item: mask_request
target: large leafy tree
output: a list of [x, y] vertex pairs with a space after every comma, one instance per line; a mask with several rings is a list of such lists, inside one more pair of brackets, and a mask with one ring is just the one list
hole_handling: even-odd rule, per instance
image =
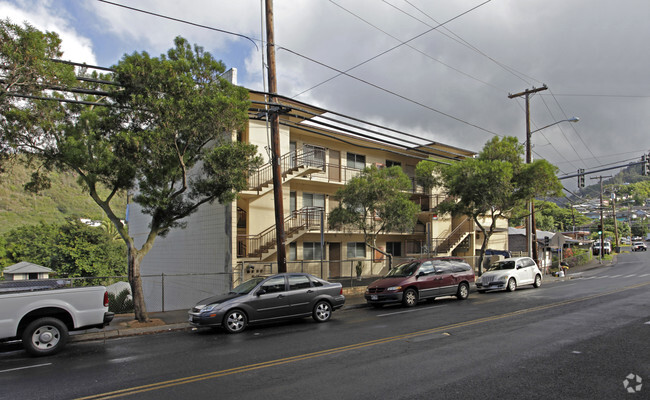
[[[31, 100], [28, 106], [48, 118], [33, 119], [24, 107], [13, 107], [7, 114], [9, 138], [12, 148], [39, 156], [44, 170], [55, 168], [74, 171], [88, 194], [102, 209], [128, 247], [128, 273], [134, 299], [135, 317], [142, 322], [148, 320], [140, 276], [140, 265], [143, 258], [151, 249], [157, 237], [166, 235], [173, 228], [183, 227], [183, 219], [193, 213], [203, 204], [233, 201], [237, 192], [245, 188], [248, 175], [259, 163], [255, 146], [233, 140], [233, 133], [246, 125], [249, 103], [247, 90], [231, 84], [222, 78], [226, 66], [199, 46], [192, 46], [180, 36], [166, 55], [152, 57], [145, 52], [126, 55], [113, 67], [114, 73], [104, 76], [93, 75], [82, 84], [84, 91], [75, 90], [75, 99], [82, 103]], [[138, 248], [114, 210], [111, 202], [119, 191], [135, 191], [133, 201], [141, 205], [144, 213], [150, 216], [149, 231], [144, 243]], [[32, 189], [37, 189], [48, 183], [42, 174], [34, 174]], [[109, 187], [110, 193], [102, 197], [97, 189], [101, 186]]]
[[[60, 48], [61, 41], [57, 35], [51, 32], [43, 33], [29, 25], [21, 26], [12, 23], [8, 20], [0, 20], [0, 173], [4, 172], [5, 162], [16, 154], [11, 148], [9, 139], [6, 135], [4, 127], [7, 122], [5, 115], [7, 111], [24, 101], [26, 96], [41, 97], [47, 88], [68, 85], [75, 81], [74, 71], [71, 66], [51, 61], [62, 56]], [[43, 116], [35, 112], [29, 116], [35, 120]], [[28, 105], [24, 104], [22, 109], [27, 113], [32, 110]]]
[[[437, 164], [432, 170], [433, 181], [430, 185], [441, 187], [449, 194], [450, 198], [439, 205], [439, 210], [457, 215], [465, 215], [472, 219], [483, 235], [483, 239], [478, 261], [479, 273], [482, 273], [482, 263], [489, 240], [495, 231], [498, 219], [508, 217], [514, 208], [536, 197], [561, 195], [561, 185], [555, 174], [556, 168], [545, 160], [537, 160], [530, 164], [523, 163], [522, 157], [524, 150], [515, 137], [495, 137], [484, 146], [477, 158], [469, 158], [449, 164]], [[419, 163], [430, 163], [428, 160]], [[484, 216], [487, 224], [483, 220]]]
[[69, 277], [120, 276], [125, 274], [126, 268], [124, 261], [126, 254], [126, 247], [122, 241], [114, 241], [105, 230], [86, 225], [78, 221], [73, 220], [63, 224], [43, 224], [22, 226], [6, 233], [3, 238], [5, 254], [2, 264], [8, 265], [23, 261], [29, 261], [52, 269], [61, 275]]
[[381, 232], [396, 231], [408, 231], [413, 229], [419, 209], [417, 205], [411, 201], [407, 192], [411, 187], [411, 183], [407, 175], [397, 166], [380, 169], [373, 165], [365, 168], [357, 177], [353, 178], [342, 188], [337, 191], [336, 198], [340, 203], [330, 214], [328, 221], [329, 226], [333, 228], [340, 228], [346, 226], [361, 230], [364, 235], [365, 243], [373, 249], [377, 249], [376, 238]]

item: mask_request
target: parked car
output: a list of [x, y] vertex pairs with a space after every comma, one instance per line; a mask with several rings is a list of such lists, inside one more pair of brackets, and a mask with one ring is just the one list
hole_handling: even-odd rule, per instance
[[197, 327], [223, 327], [228, 333], [238, 333], [243, 331], [249, 324], [312, 316], [316, 322], [325, 322], [330, 319], [333, 311], [340, 308], [344, 305], [345, 300], [340, 283], [332, 283], [305, 273], [282, 273], [277, 275], [255, 277], [239, 285], [226, 294], [214, 296], [200, 301], [188, 312], [190, 324]]
[[632, 245], [632, 251], [647, 251], [647, 247], [645, 243], [641, 242], [633, 242]]
[[[606, 241], [604, 242], [603, 243], [603, 255], [607, 255], [611, 254], [611, 243]], [[597, 256], [600, 252], [600, 242], [598, 241], [594, 243], [593, 250], [593, 254]]]
[[470, 265], [463, 258], [449, 257], [439, 257], [437, 258], [412, 260], [398, 265], [391, 270], [384, 278], [372, 282], [367, 288], [364, 296], [368, 304], [377, 307], [391, 303], [401, 303], [407, 307], [415, 306], [421, 299], [432, 299], [436, 297], [453, 295], [462, 300], [467, 299], [469, 295], [470, 285], [476, 278]]
[[0, 282], [0, 342], [19, 339], [27, 352], [34, 356], [43, 356], [52, 355], [63, 349], [68, 342], [69, 331], [104, 327], [112, 321], [114, 314], [108, 311], [108, 293], [104, 286], [66, 287], [69, 281], [59, 280], [19, 280]]
[[518, 286], [531, 284], [536, 288], [540, 287], [542, 283], [542, 274], [534, 260], [528, 257], [515, 257], [501, 260], [491, 264], [484, 274], [477, 278], [476, 283], [477, 291], [482, 294], [487, 290], [501, 290], [514, 291]]

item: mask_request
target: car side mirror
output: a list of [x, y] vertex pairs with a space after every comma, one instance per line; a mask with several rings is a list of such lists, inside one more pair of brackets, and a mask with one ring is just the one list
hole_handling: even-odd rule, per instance
[[266, 294], [266, 290], [262, 289], [261, 289], [257, 291], [256, 294], [258, 296], [262, 296], [260, 295]]

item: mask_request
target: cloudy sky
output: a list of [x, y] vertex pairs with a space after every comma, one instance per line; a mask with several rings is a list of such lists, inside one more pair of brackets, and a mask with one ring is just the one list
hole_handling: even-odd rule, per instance
[[[494, 135], [511, 135], [525, 141], [525, 104], [523, 98], [509, 100], [508, 95], [546, 84], [549, 89], [530, 97], [532, 130], [576, 116], [580, 123], [563, 122], [533, 134], [534, 158], [545, 158], [560, 169], [560, 176], [575, 173], [578, 168], [589, 170], [635, 161], [650, 150], [650, 41], [650, 1], [644, 0], [274, 0], [279, 94], [434, 141], [477, 151]], [[116, 64], [124, 54], [143, 51], [158, 56], [172, 46], [174, 37], [180, 35], [201, 46], [238, 71], [239, 84], [255, 90], [264, 90], [261, 44], [263, 2], [259, 0], [110, 0], [115, 3], [193, 23], [187, 24], [131, 10], [98, 0], [0, 0], [0, 16], [18, 23], [27, 22], [40, 29], [57, 32], [63, 40], [64, 59], [104, 66]], [[575, 188], [575, 178], [562, 181], [569, 188]], [[219, 31], [236, 33], [249, 39]]]

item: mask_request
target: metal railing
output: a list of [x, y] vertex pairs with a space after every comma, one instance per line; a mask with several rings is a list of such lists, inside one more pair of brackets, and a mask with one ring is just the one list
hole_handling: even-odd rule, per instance
[[[276, 233], [275, 224], [256, 235], [238, 235], [237, 241], [237, 257], [259, 257], [264, 253], [276, 246]], [[308, 207], [295, 211], [284, 220], [286, 238], [289, 238], [302, 230], [308, 230], [320, 229], [321, 225], [321, 215], [324, 211], [322, 207]]]
[[[301, 150], [293, 151], [283, 155], [280, 160], [280, 168], [282, 176], [285, 177], [290, 173], [297, 170], [302, 167], [312, 167], [326, 170], [325, 155], [325, 149], [315, 149], [306, 152]], [[271, 185], [273, 181], [273, 165], [269, 162], [256, 171], [254, 174], [249, 177], [248, 182], [249, 190], [260, 190], [265, 186]]]

